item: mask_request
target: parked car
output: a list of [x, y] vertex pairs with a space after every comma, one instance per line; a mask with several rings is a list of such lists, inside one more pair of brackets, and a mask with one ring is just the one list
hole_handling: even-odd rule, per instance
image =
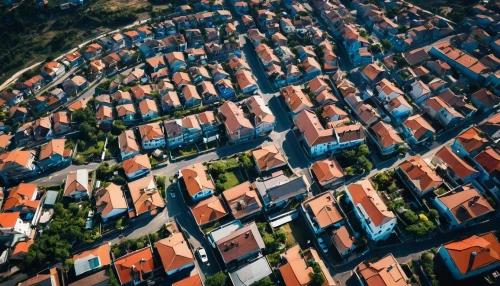
[[321, 248], [324, 253], [328, 253], [328, 248], [326, 244], [322, 238], [318, 238], [318, 242]]
[[203, 263], [207, 263], [208, 262], [208, 258], [205, 250], [203, 247], [201, 247], [196, 250], [198, 251], [196, 251], [199, 257]]

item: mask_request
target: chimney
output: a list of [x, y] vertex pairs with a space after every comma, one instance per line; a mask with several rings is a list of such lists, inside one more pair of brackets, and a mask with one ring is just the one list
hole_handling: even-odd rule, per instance
[[472, 252], [471, 252], [469, 261], [467, 269], [467, 272], [471, 271], [472, 267], [474, 264], [475, 259], [478, 254], [478, 253], [474, 251]]
[[250, 234], [250, 232], [246, 232], [245, 234], [245, 238], [248, 238]]

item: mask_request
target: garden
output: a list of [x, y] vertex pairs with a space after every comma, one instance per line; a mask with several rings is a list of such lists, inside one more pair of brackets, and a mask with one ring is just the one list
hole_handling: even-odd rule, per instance
[[352, 176], [366, 173], [373, 169], [373, 164], [369, 157], [370, 150], [366, 144], [363, 144], [355, 148], [343, 150], [340, 154], [336, 155], [336, 158], [340, 165], [348, 176]]
[[220, 194], [224, 191], [242, 183], [246, 181], [247, 175], [245, 169], [252, 168], [253, 164], [249, 157], [248, 153], [241, 153], [237, 155], [237, 156], [214, 162], [209, 164], [208, 170], [213, 179], [215, 183], [216, 189], [215, 191], [216, 195]]

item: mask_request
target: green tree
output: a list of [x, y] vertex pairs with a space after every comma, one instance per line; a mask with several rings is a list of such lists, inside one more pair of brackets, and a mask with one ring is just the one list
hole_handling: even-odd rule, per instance
[[351, 176], [354, 175], [354, 169], [351, 167], [346, 167], [344, 170], [346, 174]]
[[225, 286], [227, 281], [228, 276], [221, 271], [220, 271], [211, 276], [207, 277], [205, 283], [206, 286]]
[[403, 217], [405, 218], [406, 222], [410, 224], [414, 224], [417, 223], [418, 219], [418, 217], [413, 211], [409, 210], [407, 210], [407, 211], [403, 213]]
[[219, 161], [212, 163], [209, 167], [209, 171], [219, 175], [225, 173], [227, 169], [227, 167], [225, 163], [221, 161]]
[[428, 215], [427, 215], [430, 220], [432, 220], [439, 219], [439, 215], [438, 211], [434, 209], [430, 209]]
[[325, 278], [322, 273], [320, 266], [316, 263], [314, 263], [312, 267], [314, 272], [309, 274], [313, 281], [318, 285], [323, 285], [324, 281], [325, 283]]
[[267, 277], [252, 284], [252, 286], [274, 286], [277, 285], [273, 282], [272, 281], [268, 275]]
[[160, 190], [165, 190], [166, 186], [166, 177], [164, 176], [156, 176], [156, 181], [157, 185]]
[[367, 145], [365, 144], [363, 144], [359, 146], [357, 150], [359, 155], [361, 156], [365, 156], [369, 154], [370, 152], [370, 151]]
[[362, 156], [357, 158], [357, 162], [359, 163], [359, 167], [366, 172], [372, 170], [373, 168], [373, 164], [364, 156]]
[[112, 125], [112, 134], [119, 136], [122, 132], [126, 130], [126, 126], [124, 126], [121, 120], [115, 120]]
[[385, 51], [390, 51], [393, 45], [392, 44], [389, 40], [385, 39], [381, 40], [382, 47], [383, 47]]

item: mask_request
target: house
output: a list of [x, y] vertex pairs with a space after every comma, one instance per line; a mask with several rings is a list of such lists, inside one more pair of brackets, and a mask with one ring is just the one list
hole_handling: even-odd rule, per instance
[[315, 58], [311, 57], [307, 57], [303, 62], [302, 64], [305, 71], [305, 78], [307, 79], [311, 79], [315, 77], [320, 76], [322, 73], [320, 64], [319, 64]]
[[228, 213], [224, 206], [224, 205], [221, 199], [215, 196], [213, 196], [200, 201], [191, 207], [191, 212], [196, 222], [200, 227], [204, 225], [209, 223], [213, 223], [223, 217]]
[[254, 185], [252, 185], [247, 181], [232, 188], [225, 190], [222, 194], [229, 208], [234, 219], [239, 220], [247, 220], [251, 217], [260, 213], [262, 209], [262, 205], [261, 203]]
[[203, 283], [199, 274], [197, 273], [193, 275], [178, 281], [172, 284], [172, 286], [203, 286]]
[[380, 121], [369, 128], [370, 132], [368, 133], [376, 145], [381, 154], [385, 156], [389, 155], [397, 151], [398, 147], [403, 144], [403, 141], [394, 128], [390, 125], [384, 122]]
[[207, 69], [203, 66], [199, 67], [191, 67], [189, 70], [193, 79], [194, 84], [198, 84], [200, 82], [204, 81], [208, 81], [212, 80], [212, 78]]
[[348, 125], [328, 126], [329, 128], [333, 127], [335, 134], [338, 141], [338, 147], [342, 149], [357, 146], [365, 142], [366, 141], [366, 137], [363, 126], [359, 122], [354, 124]]
[[20, 107], [19, 105], [15, 105], [17, 106], [14, 106], [9, 109], [10, 117], [12, 121], [13, 125], [14, 124], [18, 122], [24, 123], [28, 110], [24, 107]]
[[130, 104], [126, 104], [118, 105], [116, 107], [117, 119], [120, 120], [126, 125], [133, 123], [135, 120], [136, 112], [134, 104], [128, 103]]
[[186, 189], [189, 194], [194, 201], [203, 199], [212, 196], [214, 192], [215, 188], [214, 184], [211, 178], [207, 174], [205, 168], [202, 164], [195, 164], [181, 170], [180, 174], [183, 179]]
[[345, 173], [340, 165], [334, 157], [314, 162], [311, 167], [311, 171], [315, 178], [322, 187], [326, 189], [331, 189], [343, 184], [344, 182]]
[[113, 94], [113, 99], [116, 103], [118, 105], [129, 104], [133, 103], [132, 98], [130, 92], [126, 92], [119, 90]]
[[156, 90], [161, 97], [171, 91], [175, 91], [174, 85], [172, 83], [168, 78], [162, 78], [158, 80], [156, 86], [155, 85]]
[[449, 148], [445, 146], [438, 151], [434, 156], [432, 163], [436, 165], [447, 172], [445, 173], [454, 180], [463, 184], [468, 183], [475, 179], [479, 176], [479, 172], [463, 160]]
[[118, 137], [118, 146], [120, 151], [121, 159], [124, 160], [131, 158], [140, 153], [140, 147], [138, 146], [135, 134], [133, 130], [124, 130]]
[[365, 261], [358, 265], [354, 270], [359, 281], [361, 285], [373, 286], [380, 285], [399, 285], [404, 286], [411, 285], [410, 281], [405, 272], [401, 267], [399, 263], [391, 253], [378, 260], [374, 259], [370, 261]]
[[70, 171], [67, 175], [63, 195], [65, 197], [82, 200], [82, 199], [86, 199], [90, 196], [88, 172], [87, 169], [79, 169], [75, 171]]
[[25, 221], [30, 221], [33, 225], [37, 224], [41, 214], [41, 201], [39, 195], [39, 190], [37, 184], [20, 183], [18, 186], [14, 187], [9, 190], [9, 196], [5, 200], [3, 207], [3, 212], [9, 213], [14, 212], [19, 212], [21, 217]]
[[163, 56], [158, 56], [154, 57], [146, 59], [146, 66], [147, 66], [149, 71], [152, 72], [156, 72], [161, 69], [166, 67], [165, 61]]
[[373, 83], [379, 82], [384, 78], [386, 74], [385, 70], [381, 67], [374, 63], [372, 63], [368, 65], [361, 71], [361, 76], [370, 84], [375, 84]]
[[169, 112], [169, 111], [178, 109], [182, 107], [177, 92], [173, 91], [169, 91], [162, 97], [161, 101], [162, 107], [164, 112]]
[[19, 286], [45, 285], [55, 286], [59, 286], [60, 281], [60, 277], [62, 277], [62, 269], [56, 268], [58, 267], [54, 267], [49, 269], [49, 273], [40, 274], [40, 273], [35, 276], [28, 279], [21, 283], [19, 283]]
[[318, 235], [326, 231], [327, 228], [332, 227], [338, 228], [344, 224], [344, 218], [339, 210], [337, 202], [331, 192], [328, 191], [308, 199], [302, 203], [302, 211], [306, 218], [307, 222], [311, 227], [316, 235]]
[[407, 101], [404, 96], [400, 95], [400, 96], [395, 97], [387, 102], [384, 107], [391, 114], [396, 118], [398, 119], [411, 115], [413, 112], [413, 108], [411, 104], [407, 102]]
[[235, 76], [237, 81], [240, 89], [243, 94], [253, 94], [258, 88], [258, 87], [255, 76], [250, 72], [246, 70], [242, 69], [235, 74]]
[[122, 167], [125, 173], [129, 180], [134, 180], [140, 177], [149, 173], [151, 169], [151, 165], [148, 156], [145, 154], [140, 154], [142, 155], [137, 155], [129, 159], [124, 160], [122, 164]]
[[435, 97], [428, 99], [422, 103], [422, 107], [427, 114], [433, 119], [437, 121], [446, 128], [449, 128], [455, 126], [461, 122], [464, 118], [464, 116], [458, 112], [439, 97]]
[[404, 92], [399, 89], [395, 84], [384, 78], [384, 79], [377, 83], [375, 87], [378, 93], [377, 98], [378, 98], [382, 101], [386, 101], [391, 100], [397, 97], [405, 95], [404, 94]]
[[433, 72], [437, 75], [443, 77], [451, 74], [451, 68], [449, 64], [445, 62], [440, 60], [435, 60], [437, 61], [428, 61], [426, 65], [429, 70]]
[[475, 224], [484, 219], [490, 214], [492, 214], [495, 210], [494, 208], [476, 188], [471, 185], [463, 185], [465, 186], [460, 186], [453, 190], [438, 196], [433, 200], [433, 204], [439, 213], [441, 218], [445, 220], [449, 224], [448, 228], [455, 228]]
[[110, 248], [110, 244], [106, 243], [95, 248], [73, 255], [73, 259], [75, 274], [77, 277], [86, 273], [95, 271], [111, 265]]
[[166, 144], [168, 149], [171, 150], [181, 146], [184, 142], [183, 130], [182, 123], [180, 119], [176, 119], [174, 120], [165, 120], [164, 123], [164, 131], [167, 139]]
[[300, 86], [295, 86], [287, 86], [280, 89], [280, 93], [284, 98], [287, 105], [294, 116], [295, 116], [305, 109], [309, 110], [314, 106], [310, 99], [308, 95], [307, 95], [301, 90]]
[[197, 119], [196, 115], [190, 115], [181, 119], [181, 125], [184, 143], [191, 144], [189, 143], [197, 142], [201, 139], [202, 133], [201, 127]]
[[203, 136], [208, 139], [208, 138], [219, 134], [220, 132], [220, 123], [216, 119], [213, 112], [209, 111], [207, 111], [200, 113], [196, 114]]
[[393, 212], [387, 209], [386, 205], [382, 200], [369, 180], [361, 180], [346, 187], [346, 201], [352, 204], [354, 212], [370, 240], [377, 241], [384, 240], [388, 238], [392, 232], [396, 223], [396, 218]]
[[51, 123], [50, 117], [42, 117], [37, 119], [36, 119], [33, 126], [33, 132], [35, 141], [40, 141], [47, 140], [51, 138], [53, 133]]
[[112, 107], [104, 105], [102, 105], [97, 109], [96, 116], [96, 121], [101, 127], [106, 125], [108, 126], [112, 124], [114, 119], [113, 116], [113, 112]]
[[90, 43], [92, 44], [88, 45], [83, 54], [84, 56], [87, 60], [91, 60], [100, 55], [101, 55], [104, 50], [102, 46], [100, 44], [96, 43]]
[[273, 273], [270, 265], [266, 257], [260, 257], [246, 264], [238, 269], [233, 271], [229, 273], [229, 276], [233, 284], [233, 285], [240, 286], [251, 285], [269, 276]]
[[175, 85], [177, 90], [182, 90], [186, 85], [190, 85], [192, 83], [188, 73], [184, 72], [177, 72], [172, 75], [172, 80]]
[[421, 80], [413, 82], [410, 86], [411, 90], [410, 90], [409, 94], [416, 104], [420, 105], [421, 104], [431, 96], [431, 91], [427, 85], [421, 81], [419, 81]]
[[21, 237], [28, 237], [31, 232], [31, 226], [29, 222], [24, 222], [20, 216], [20, 212], [4, 212], [0, 214], [0, 234], [3, 236], [13, 236], [15, 235]]
[[142, 178], [134, 181], [127, 184], [132, 200], [133, 207], [131, 211], [129, 207], [129, 217], [134, 218], [141, 217], [141, 216], [145, 217], [154, 215], [160, 212], [165, 206], [165, 200], [161, 196], [158, 189], [154, 178], [151, 174], [147, 176]]
[[255, 184], [264, 205], [264, 209], [269, 215], [279, 210], [285, 206], [292, 200], [296, 200], [300, 201], [307, 196], [309, 187], [303, 176], [292, 178], [294, 179], [289, 179], [282, 175], [266, 180], [258, 180]]
[[106, 66], [102, 60], [92, 60], [89, 65], [90, 69], [97, 77], [102, 76], [103, 73], [105, 72]]
[[294, 119], [294, 123], [301, 135], [300, 139], [307, 149], [309, 156], [316, 157], [323, 155], [336, 149], [338, 144], [336, 136], [333, 129], [327, 129], [323, 128], [318, 118], [314, 112], [304, 108]]
[[0, 178], [3, 180], [4, 184], [8, 184], [11, 182], [16, 182], [28, 177], [33, 176], [38, 173], [38, 167], [34, 164], [35, 156], [35, 151], [28, 151], [14, 150], [7, 153], [0, 154]]
[[478, 275], [497, 268], [500, 264], [500, 260], [498, 254], [500, 251], [500, 244], [495, 234], [491, 232], [479, 235], [476, 235], [463, 239], [450, 242], [443, 245], [438, 249], [438, 254], [441, 258], [454, 279], [460, 280], [466, 278]]
[[495, 95], [485, 88], [483, 88], [478, 91], [472, 94], [471, 96], [471, 100], [474, 105], [481, 111], [485, 113], [487, 113], [491, 111], [500, 101], [500, 99]]
[[7, 103], [8, 107], [12, 107], [19, 104], [24, 99], [23, 95], [24, 94], [19, 91], [14, 90], [11, 92], [3, 92], [3, 93], [1, 97], [2, 101]]
[[195, 86], [190, 84], [187, 84], [182, 88], [181, 95], [184, 102], [184, 107], [187, 108], [194, 108], [192, 107], [200, 106], [202, 102], [202, 99], [197, 90]]
[[111, 183], [106, 187], [101, 188], [95, 192], [96, 208], [96, 213], [100, 214], [101, 217], [104, 222], [114, 219], [126, 213], [128, 208], [125, 195], [121, 189], [121, 187], [113, 183]]
[[139, 126], [139, 132], [141, 139], [143, 149], [154, 149], [159, 148], [165, 146], [165, 137], [163, 132], [160, 126], [156, 123], [151, 123]]
[[275, 124], [275, 118], [268, 106], [265, 103], [261, 96], [252, 96], [244, 102], [249, 111], [253, 116], [253, 125], [255, 126], [255, 130], [256, 136], [262, 136], [262, 134], [268, 134], [273, 131]]
[[44, 171], [51, 168], [60, 166], [64, 164], [69, 164], [72, 157], [73, 150], [65, 148], [65, 139], [53, 139], [45, 144], [41, 146], [38, 158], [37, 165], [42, 171]]
[[146, 247], [135, 251], [131, 252], [125, 255], [114, 260], [114, 265], [118, 278], [120, 284], [126, 286], [139, 284], [153, 277], [153, 272], [156, 268], [156, 267], [152, 252], [150, 247]]
[[149, 79], [144, 70], [145, 69], [133, 68], [125, 77], [122, 82], [123, 84], [128, 85], [134, 85], [138, 83], [144, 84], [148, 82]]
[[430, 192], [438, 188], [443, 184], [443, 180], [435, 171], [431, 169], [427, 162], [426, 162], [419, 156], [414, 156], [409, 158], [400, 164], [398, 166], [396, 170], [402, 179], [404, 183], [408, 186], [410, 190], [414, 192], [416, 196], [421, 197]]
[[140, 101], [138, 105], [142, 120], [144, 121], [148, 121], [158, 117], [159, 115], [158, 109], [156, 103], [156, 101], [152, 99], [147, 99]]
[[46, 80], [44, 81], [49, 82], [54, 80], [60, 76], [65, 72], [65, 68], [63, 64], [53, 61], [49, 61], [51, 62], [47, 62], [42, 66], [41, 71], [41, 76]]
[[327, 124], [331, 122], [332, 123], [340, 121], [342, 122], [346, 120], [349, 120], [349, 117], [347, 113], [342, 109], [333, 104], [328, 104], [330, 105], [323, 106], [323, 112], [321, 113], [321, 117], [327, 121]]
[[403, 58], [412, 66], [417, 66], [429, 60], [430, 58], [429, 54], [426, 52], [424, 48], [418, 48], [420, 49], [415, 49], [411, 51], [402, 54]]
[[219, 94], [221, 98], [227, 99], [226, 100], [236, 96], [236, 93], [233, 86], [232, 85], [230, 80], [228, 79], [222, 79], [215, 83], [215, 87]]
[[184, 53], [182, 52], [171, 52], [173, 53], [169, 53], [165, 56], [167, 60], [170, 70], [172, 73], [177, 72], [183, 69], [187, 68], [187, 66], [185, 60]]
[[34, 123], [35, 122], [29, 122], [20, 126], [16, 131], [14, 137], [17, 146], [19, 147], [30, 144], [34, 143], [33, 133]]
[[230, 270], [242, 265], [261, 255], [263, 249], [265, 249], [265, 244], [258, 230], [256, 223], [253, 222], [216, 241], [216, 246], [221, 256], [226, 269]]
[[478, 164], [474, 167], [480, 171], [481, 180], [490, 179], [498, 183], [500, 182], [500, 153], [496, 148], [488, 147], [486, 149], [474, 157], [474, 161]]
[[265, 146], [261, 146], [253, 150], [252, 151], [252, 157], [256, 163], [256, 167], [259, 174], [262, 174], [262, 172], [268, 172], [277, 168], [287, 165], [286, 161], [281, 153], [274, 144], [270, 144]]
[[15, 136], [11, 135], [3, 134], [1, 135], [0, 136], [0, 153], [7, 151], [7, 149], [11, 143], [11, 139]]
[[476, 113], [477, 109], [470, 104], [466, 103], [465, 99], [466, 99], [465, 95], [457, 95], [450, 90], [451, 89], [446, 89], [445, 91], [437, 95], [439, 98], [446, 102], [463, 116], [467, 118], [472, 118], [472, 116]]
[[456, 138], [452, 145], [453, 152], [456, 152], [459, 157], [463, 158], [467, 156], [474, 157], [480, 152], [485, 149], [488, 144], [488, 140], [485, 136], [477, 127], [472, 127], [459, 134]]
[[14, 248], [10, 254], [9, 260], [16, 260], [20, 261], [24, 260], [29, 250], [29, 248], [34, 242], [34, 240], [30, 240], [26, 241], [21, 241], [17, 243], [16, 243]]
[[154, 87], [148, 84], [144, 85], [141, 85], [133, 86], [130, 91], [132, 95], [133, 95], [137, 102], [141, 102], [142, 100], [149, 99], [154, 99], [155, 97], [155, 92]]
[[220, 101], [218, 100], [220, 99], [214, 86], [210, 81], [203, 81], [198, 85], [198, 89], [201, 90], [201, 97], [204, 104], [208, 104], [216, 102]]
[[219, 107], [219, 116], [220, 120], [224, 122], [225, 130], [230, 142], [233, 143], [237, 143], [249, 140], [254, 138], [255, 134], [255, 129], [251, 123], [244, 115], [243, 111], [231, 101], [226, 101], [223, 105]]
[[195, 265], [195, 259], [187, 242], [184, 238], [182, 232], [177, 232], [166, 238], [160, 240], [155, 243], [155, 247], [157, 250], [161, 260], [162, 264], [167, 276], [173, 275], [186, 269], [193, 268]]
[[421, 114], [417, 114], [412, 116], [405, 120], [401, 126], [403, 131], [403, 134], [407, 139], [410, 144], [414, 144], [416, 145], [425, 143], [429, 139], [433, 137], [436, 131], [425, 119]]

